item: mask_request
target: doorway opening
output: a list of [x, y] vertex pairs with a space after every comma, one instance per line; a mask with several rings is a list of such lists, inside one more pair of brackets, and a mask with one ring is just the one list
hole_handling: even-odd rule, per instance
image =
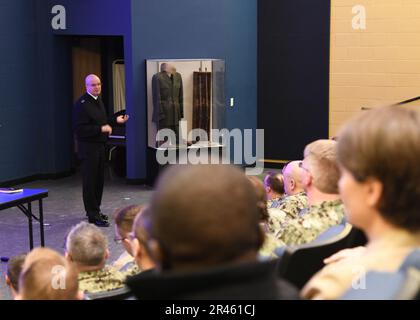
[[[85, 85], [85, 77], [90, 74], [95, 74], [101, 79], [102, 85], [102, 90], [101, 97], [104, 103], [108, 116], [125, 114], [126, 106], [125, 74], [124, 53], [124, 44], [122, 36], [71, 36], [71, 43], [73, 97], [73, 104], [86, 92]], [[107, 152], [108, 162], [110, 169], [110, 176], [114, 174], [121, 177], [126, 177], [126, 159], [125, 126], [118, 125], [113, 127], [113, 132], [107, 144]], [[74, 136], [74, 150], [75, 168], [80, 165], [77, 155], [77, 142]]]

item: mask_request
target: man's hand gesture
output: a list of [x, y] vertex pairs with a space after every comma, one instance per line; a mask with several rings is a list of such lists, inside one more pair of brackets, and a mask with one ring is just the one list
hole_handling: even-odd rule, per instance
[[113, 134], [112, 133], [112, 127], [109, 125], [103, 125], [101, 128], [101, 132], [103, 133], [107, 133], [109, 135]]
[[127, 122], [129, 118], [129, 116], [127, 115], [121, 115], [117, 117], [117, 123], [119, 124], [123, 124]]

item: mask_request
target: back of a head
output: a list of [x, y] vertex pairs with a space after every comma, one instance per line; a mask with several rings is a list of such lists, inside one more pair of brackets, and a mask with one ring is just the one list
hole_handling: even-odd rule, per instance
[[338, 194], [338, 182], [340, 177], [340, 173], [337, 160], [337, 142], [333, 140], [320, 139], [322, 140], [317, 140], [307, 145], [304, 151], [304, 160], [309, 163], [309, 169], [313, 179], [313, 185], [320, 191], [327, 194]]
[[136, 217], [140, 212], [143, 208], [143, 206], [139, 205], [131, 205], [117, 210], [114, 214], [114, 219], [116, 226], [117, 224], [118, 229], [127, 234], [131, 232], [134, 221]]
[[23, 266], [26, 256], [26, 254], [22, 254], [11, 258], [8, 263], [7, 268], [7, 276], [13, 289], [17, 292], [18, 290], [18, 284], [19, 276], [22, 270]]
[[107, 238], [99, 228], [91, 224], [84, 222], [82, 222], [72, 228], [67, 237], [66, 242], [66, 251], [71, 255], [72, 261], [84, 266], [98, 266], [104, 263], [107, 247]]
[[160, 71], [163, 72], [170, 71], [168, 70], [169, 68], [169, 64], [167, 63], [162, 63], [160, 67]]
[[163, 255], [161, 267], [165, 269], [176, 268], [187, 265], [191, 268], [199, 268], [232, 263], [238, 260], [243, 256], [257, 252], [263, 241], [259, 230], [259, 216], [257, 208], [255, 191], [243, 172], [233, 166], [223, 165], [196, 165], [194, 166], [174, 166], [169, 168], [159, 179], [156, 191], [151, 200], [150, 208], [152, 215], [152, 238], [158, 241]]
[[56, 251], [46, 248], [37, 248], [30, 252], [25, 260], [19, 280], [19, 291], [20, 297], [24, 300], [73, 300], [78, 298], [78, 286], [77, 273], [67, 260]]
[[[295, 160], [290, 162], [285, 165], [282, 171], [284, 186], [285, 193], [290, 196], [291, 195], [299, 193], [303, 191], [304, 191], [302, 181], [302, 170], [299, 166], [301, 160]], [[291, 181], [293, 181], [293, 186], [294, 186], [293, 190], [289, 189], [291, 188]]]
[[378, 210], [387, 221], [400, 227], [415, 231], [420, 231], [420, 220], [419, 216], [420, 208], [420, 115], [418, 111], [410, 110], [394, 106], [374, 109], [364, 112], [347, 123], [340, 132], [338, 140], [338, 158], [341, 165], [353, 174], [356, 180], [361, 182], [369, 178], [374, 178], [380, 181], [383, 187], [382, 194]]
[[269, 214], [267, 208], [267, 197], [266, 190], [265, 190], [263, 182], [258, 178], [254, 176], [249, 176], [248, 178], [254, 187], [257, 199], [257, 207], [259, 211], [260, 219], [263, 222], [267, 222], [269, 217]]
[[132, 228], [132, 232], [133, 232], [135, 237], [139, 240], [139, 242], [143, 244], [146, 243], [149, 238], [149, 236], [151, 232], [151, 212], [149, 207], [145, 207], [141, 212], [141, 213], [136, 216], [134, 220]]
[[273, 172], [269, 172], [264, 179], [264, 184], [266, 187], [270, 187], [273, 191], [280, 195], [284, 194], [284, 182], [282, 174]]

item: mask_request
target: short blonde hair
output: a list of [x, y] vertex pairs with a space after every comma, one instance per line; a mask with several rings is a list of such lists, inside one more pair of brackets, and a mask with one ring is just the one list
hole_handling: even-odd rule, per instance
[[340, 173], [337, 160], [337, 142], [333, 140], [320, 139], [309, 144], [305, 147], [304, 154], [304, 158], [309, 165], [309, 169], [312, 176], [314, 186], [323, 193], [332, 194], [338, 194], [338, 182], [340, 177]]
[[73, 300], [77, 299], [78, 293], [78, 281], [77, 272], [67, 260], [57, 252], [51, 249], [45, 248], [36, 248], [29, 253], [25, 260], [22, 271], [19, 278], [19, 292], [23, 300]]

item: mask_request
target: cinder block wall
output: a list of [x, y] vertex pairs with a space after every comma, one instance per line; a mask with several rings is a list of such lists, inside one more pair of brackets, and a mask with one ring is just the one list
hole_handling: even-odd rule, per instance
[[[332, 0], [331, 39], [330, 110], [329, 135], [334, 136], [341, 125], [354, 114], [360, 112], [361, 107], [374, 107], [401, 101], [420, 95], [420, 0]], [[366, 10], [366, 30], [355, 30], [352, 25], [353, 17], [352, 8], [357, 5], [363, 5]]]

